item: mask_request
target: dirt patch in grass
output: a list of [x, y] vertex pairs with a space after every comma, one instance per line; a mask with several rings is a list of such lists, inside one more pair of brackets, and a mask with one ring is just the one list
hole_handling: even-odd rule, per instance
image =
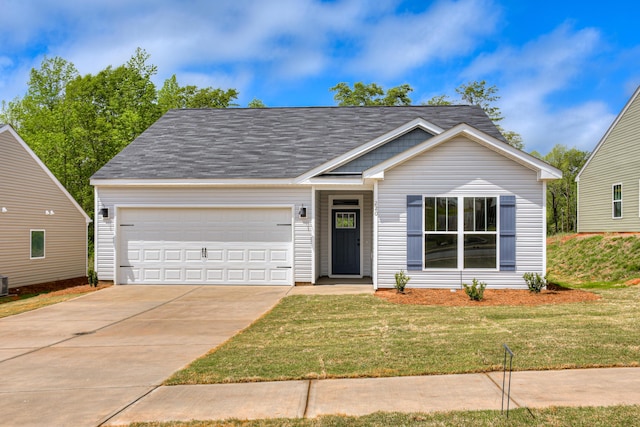
[[490, 306], [509, 305], [513, 306], [522, 305], [528, 306], [548, 304], [561, 304], [594, 301], [599, 300], [602, 296], [586, 291], [566, 288], [555, 285], [548, 285], [548, 289], [542, 290], [538, 295], [527, 290], [493, 289], [485, 289], [483, 301], [473, 301], [468, 297], [463, 289], [458, 289], [454, 292], [449, 289], [405, 289], [405, 294], [400, 294], [394, 289], [383, 289], [376, 291], [375, 295], [390, 302], [400, 304], [427, 305], [452, 306]]

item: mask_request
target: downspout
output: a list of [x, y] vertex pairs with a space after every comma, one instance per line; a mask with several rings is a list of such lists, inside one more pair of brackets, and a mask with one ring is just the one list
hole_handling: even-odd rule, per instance
[[374, 291], [378, 289], [378, 183], [378, 179], [374, 180], [373, 199], [373, 248], [372, 271], [372, 279]]

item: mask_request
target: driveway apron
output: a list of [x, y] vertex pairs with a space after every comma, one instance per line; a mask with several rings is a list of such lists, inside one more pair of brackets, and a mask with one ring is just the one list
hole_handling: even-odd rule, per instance
[[269, 310], [289, 291], [289, 287], [251, 286], [115, 286], [62, 303], [0, 320], [0, 401], [1, 425], [40, 426], [96, 426], [155, 389], [171, 374], [230, 338]]

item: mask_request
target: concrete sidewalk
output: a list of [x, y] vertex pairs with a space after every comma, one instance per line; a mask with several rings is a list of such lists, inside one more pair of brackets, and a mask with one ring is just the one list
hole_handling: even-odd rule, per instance
[[[316, 417], [321, 415], [336, 414], [359, 416], [379, 411], [422, 412], [461, 410], [501, 410], [503, 373], [495, 372], [486, 374], [442, 375], [433, 376], [293, 381], [236, 384], [174, 386], [161, 386], [107, 422], [111, 426], [127, 425], [133, 422], [154, 421], [220, 420], [230, 418], [247, 419]], [[531, 408], [555, 406], [608, 406], [622, 404], [640, 404], [640, 368], [607, 368], [602, 369], [514, 372], [512, 377], [510, 408], [526, 407]]]

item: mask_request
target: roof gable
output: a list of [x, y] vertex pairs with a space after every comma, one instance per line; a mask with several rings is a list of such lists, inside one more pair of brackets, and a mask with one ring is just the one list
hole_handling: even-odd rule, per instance
[[479, 106], [455, 106], [361, 107], [305, 107], [287, 108], [171, 110], [148, 129], [92, 177], [92, 182], [103, 180], [284, 180], [291, 181], [339, 166], [338, 160], [361, 155], [380, 142], [381, 135], [392, 133], [397, 137], [397, 130], [411, 123], [414, 127], [418, 122], [430, 133], [438, 133], [465, 121], [498, 139], [504, 138]]
[[539, 180], [552, 180], [562, 178], [562, 172], [549, 164], [526, 153], [513, 147], [508, 144], [472, 127], [465, 123], [462, 123], [434, 137], [427, 140], [420, 144], [397, 155], [363, 172], [363, 178], [375, 178], [379, 179], [384, 178], [385, 171], [393, 168], [416, 156], [424, 153], [458, 136], [462, 136], [498, 153], [528, 168], [537, 172]]
[[91, 222], [91, 219], [66, 189], [26, 143], [10, 125], [0, 126], [0, 134], [6, 133], [10, 135], [12, 140], [22, 148], [33, 161], [46, 175], [62, 193], [81, 214], [87, 223]]
[[575, 180], [579, 181], [582, 174], [587, 168], [591, 162], [593, 158], [595, 158], [602, 147], [609, 139], [612, 133], [618, 125], [627, 115], [630, 109], [635, 102], [640, 102], [640, 86], [639, 86], [629, 100], [600, 140], [592, 152], [579, 172], [576, 176]]

